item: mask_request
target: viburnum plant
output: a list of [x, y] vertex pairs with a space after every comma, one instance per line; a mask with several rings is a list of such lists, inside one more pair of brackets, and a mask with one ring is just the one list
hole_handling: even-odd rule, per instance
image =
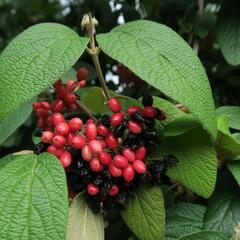
[[[220, 232], [212, 222], [214, 217], [203, 206], [186, 203], [176, 208], [171, 208], [177, 190], [205, 199], [211, 196], [215, 187], [217, 171], [217, 159], [215, 147], [219, 148], [221, 144], [217, 134], [217, 124], [214, 105], [207, 76], [197, 56], [183, 39], [167, 26], [145, 20], [135, 21], [117, 27], [108, 33], [96, 35], [97, 20], [90, 15], [84, 15], [81, 26], [87, 37], [80, 37], [77, 33], [65, 26], [54, 23], [46, 23], [38, 24], [24, 31], [11, 42], [0, 56], [0, 103], [1, 133], [0, 142], [5, 140], [29, 115], [32, 107], [37, 118], [36, 128], [33, 132], [34, 149], [26, 150], [8, 155], [0, 160], [0, 239], [66, 239], [97, 240], [108, 239], [109, 232], [117, 227], [112, 219], [123, 219], [128, 228], [122, 239], [141, 239], [145, 240], [170, 239], [193, 239], [189, 234], [194, 232], [194, 239], [228, 239], [230, 235], [222, 228]], [[100, 65], [99, 54], [105, 54], [118, 62], [121, 70], [130, 72], [133, 78], [140, 78], [158, 91], [162, 95], [150, 96], [147, 87], [145, 93], [139, 100], [108, 90]], [[101, 87], [89, 87], [89, 71], [85, 65], [78, 69], [75, 76], [68, 78], [69, 72], [85, 50], [91, 56]], [[203, 220], [196, 223], [191, 221], [185, 227], [181, 219], [177, 221], [182, 211], [193, 219], [197, 216]], [[203, 217], [206, 211], [206, 217], [204, 225]]]

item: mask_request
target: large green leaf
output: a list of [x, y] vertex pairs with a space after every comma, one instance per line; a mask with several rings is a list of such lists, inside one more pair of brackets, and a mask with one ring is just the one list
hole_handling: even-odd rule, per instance
[[182, 103], [200, 120], [202, 124], [215, 139], [217, 130], [214, 106], [210, 87], [207, 76], [198, 58], [185, 41], [171, 29], [161, 24], [143, 20], [139, 20], [116, 27], [110, 33], [97, 35], [97, 40], [103, 52], [126, 66], [142, 79], [172, 98]]
[[202, 230], [203, 224], [204, 215], [206, 211], [206, 207], [204, 206], [199, 205], [190, 203], [180, 203], [173, 207], [174, 208], [169, 208], [166, 213], [166, 231], [165, 236], [166, 240], [173, 240], [178, 239], [178, 237], [182, 236]]
[[185, 236], [179, 238], [176, 240], [229, 240], [229, 238], [225, 233], [217, 231], [205, 230], [197, 232], [194, 233], [191, 233]]
[[217, 120], [218, 124], [218, 130], [217, 145], [218, 151], [221, 155], [221, 157], [228, 159], [234, 159], [238, 156], [240, 155], [240, 142], [229, 130], [228, 124], [228, 120], [226, 116], [224, 115], [220, 115]]
[[162, 142], [162, 144], [159, 148], [159, 152], [167, 154], [171, 153], [175, 155], [180, 161], [177, 165], [172, 167], [168, 169], [167, 174], [170, 178], [180, 181], [184, 185], [195, 193], [207, 199], [212, 193], [214, 189], [216, 181], [217, 169], [217, 162], [216, 153], [214, 148], [210, 140], [208, 135], [200, 128], [196, 128], [184, 134], [176, 137], [171, 137], [165, 138]]
[[225, 115], [227, 117], [228, 121], [229, 127], [235, 129], [240, 130], [240, 107], [238, 106], [223, 106], [216, 109], [216, 113], [218, 116]]
[[17, 108], [16, 111], [13, 112], [9, 114], [1, 121], [0, 122], [0, 145], [17, 129], [20, 125], [24, 123], [24, 121], [28, 118], [32, 111], [32, 102], [34, 101], [30, 101], [26, 103]]
[[[223, 231], [214, 229], [214, 227], [205, 225], [204, 220], [205, 222], [205, 216], [208, 211], [212, 211], [205, 206], [189, 203], [179, 203], [174, 207], [167, 210], [166, 215], [166, 232], [165, 236], [166, 240], [203, 240], [207, 239], [212, 240], [229, 240], [229, 235]], [[221, 196], [218, 200], [221, 201]]]
[[240, 29], [240, 17], [239, 13], [240, 3], [238, 0], [226, 0], [222, 6], [219, 15], [218, 13], [217, 32], [217, 38], [222, 52], [224, 57], [228, 63], [235, 66], [240, 64], [240, 37], [239, 33]]
[[0, 226], [0, 239], [30, 239], [53, 240], [51, 239], [61, 240], [65, 239], [66, 233], [68, 206], [66, 181], [64, 169], [60, 165], [59, 160], [52, 155], [45, 153], [39, 155], [31, 154], [9, 155], [0, 160]]
[[99, 214], [94, 214], [87, 204], [83, 197], [79, 193], [73, 200], [70, 207], [69, 214], [68, 227], [67, 236], [67, 240], [104, 240], [104, 226], [103, 217]]
[[232, 236], [234, 231], [234, 226], [238, 224], [240, 220], [240, 200], [238, 196], [234, 196], [230, 194], [222, 195], [215, 194], [210, 200], [209, 202], [207, 211], [205, 215], [204, 223], [204, 227], [205, 229], [209, 229], [221, 232], [223, 232], [228, 235], [228, 237]]
[[127, 225], [136, 236], [141, 240], [162, 240], [164, 237], [164, 220], [165, 216], [164, 207], [164, 202], [161, 190], [159, 187], [153, 187], [149, 188], [143, 188], [138, 191], [136, 195], [133, 199], [129, 199], [128, 204], [126, 210], [122, 211], [121, 214], [123, 218]]
[[0, 118], [16, 109], [20, 105], [38, 94], [49, 86], [66, 72], [76, 62], [83, 52], [86, 47], [88, 39], [84, 38], [81, 38], [72, 30], [65, 26], [54, 23], [43, 23], [31, 27], [23, 32], [14, 39], [1, 54], [0, 59], [0, 100], [1, 104], [0, 111]]
[[160, 122], [163, 126], [164, 124], [164, 136], [175, 136], [180, 135], [196, 127], [200, 124], [197, 118], [193, 116], [193, 115], [189, 113], [185, 113], [177, 108], [174, 104], [170, 103], [170, 102], [160, 98], [154, 97], [154, 106], [164, 111], [166, 115], [166, 120]]

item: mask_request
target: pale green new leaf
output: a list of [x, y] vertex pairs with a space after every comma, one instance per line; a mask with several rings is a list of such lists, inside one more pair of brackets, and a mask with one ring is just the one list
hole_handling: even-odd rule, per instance
[[104, 240], [104, 224], [102, 215], [98, 214], [94, 214], [87, 204], [85, 200], [81, 195], [82, 194], [78, 194], [78, 195], [74, 197], [73, 201], [70, 206], [69, 213], [68, 225], [67, 236], [67, 240]]
[[144, 20], [135, 21], [116, 27], [109, 33], [97, 35], [97, 40], [103, 52], [126, 66], [142, 79], [161, 91], [173, 99], [183, 104], [189, 109], [191, 113], [199, 119], [205, 129], [216, 139], [217, 130], [214, 105], [210, 87], [207, 76], [201, 63], [196, 55], [185, 41], [171, 29], [161, 24]]
[[220, 115], [217, 120], [218, 124], [218, 135], [216, 145], [217, 143], [218, 150], [222, 157], [228, 159], [234, 159], [238, 156], [240, 155], [240, 142], [229, 130], [228, 124], [228, 120], [226, 116], [224, 115]]
[[9, 155], [0, 160], [0, 226], [0, 239], [25, 239], [32, 240], [36, 239], [43, 240], [63, 240], [66, 236], [68, 205], [66, 179], [64, 170], [61, 166], [58, 159], [52, 155], [45, 153], [39, 155], [31, 154]]
[[0, 118], [13, 111], [20, 105], [43, 91], [58, 79], [74, 65], [85, 49], [88, 41], [86, 38], [81, 38], [71, 29], [63, 25], [55, 23], [41, 23], [33, 26], [24, 31], [15, 38], [3, 51], [0, 56], [0, 100], [1, 104], [0, 109]]
[[0, 121], [0, 145], [4, 143], [4, 142], [19, 126], [23, 124], [26, 119], [28, 118], [32, 111], [32, 104], [33, 100], [30, 101], [20, 106], [13, 112], [9, 114], [4, 118]]
[[[86, 93], [81, 95], [82, 103], [83, 101], [84, 105], [88, 107], [92, 112], [97, 113], [104, 113], [111, 112], [108, 106], [107, 107], [107, 102], [103, 95], [102, 89], [98, 87], [93, 87]], [[135, 99], [129, 97], [123, 98], [121, 98], [121, 95], [116, 93], [112, 91], [110, 91], [111, 96], [119, 96], [119, 100], [121, 103], [122, 110], [124, 111], [129, 107], [134, 105], [137, 106], [141, 106], [141, 104]]]
[[121, 214], [125, 222], [132, 232], [137, 236], [139, 240], [160, 240], [164, 239], [165, 214], [164, 207], [164, 202], [162, 193], [160, 187], [146, 187], [140, 189], [136, 194], [136, 195], [133, 199], [129, 199], [128, 204], [126, 210], [121, 211]]
[[240, 130], [240, 107], [238, 106], [222, 106], [218, 108], [217, 107], [216, 112], [217, 116], [220, 116], [225, 115], [227, 117], [228, 121], [229, 127], [235, 129]]

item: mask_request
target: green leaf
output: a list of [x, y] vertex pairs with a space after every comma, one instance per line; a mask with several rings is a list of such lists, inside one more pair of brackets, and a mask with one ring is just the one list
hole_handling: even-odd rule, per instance
[[42, 155], [28, 154], [9, 155], [0, 160], [0, 226], [0, 239], [44, 239], [49, 240], [53, 239], [60, 240], [65, 239], [66, 233], [68, 207], [66, 179], [64, 170], [61, 166], [58, 159], [47, 153], [40, 154]]
[[238, 162], [231, 163], [233, 162], [229, 163], [228, 162], [227, 166], [230, 171], [234, 177], [240, 187], [240, 163]]
[[27, 118], [28, 118], [32, 111], [32, 106], [33, 100], [30, 101], [22, 105], [16, 109], [17, 110], [9, 114], [1, 121], [0, 122], [0, 130], [1, 128], [0, 135], [0, 145], [2, 145], [7, 138], [20, 126], [24, 123]]
[[203, 231], [192, 233], [188, 235], [178, 238], [178, 240], [210, 240], [229, 240], [228, 236], [224, 233], [217, 231], [203, 230]]
[[153, 105], [160, 109], [164, 111], [166, 115], [166, 120], [162, 121], [161, 122], [161, 123], [164, 127], [164, 133], [163, 131], [164, 136], [177, 136], [182, 134], [200, 125], [198, 119], [191, 114], [189, 113], [185, 113], [177, 108], [175, 105], [165, 100], [160, 98], [154, 97], [154, 101]]
[[128, 204], [126, 210], [122, 211], [121, 214], [123, 218], [127, 225], [134, 234], [141, 240], [162, 240], [164, 237], [164, 219], [165, 215], [164, 210], [164, 202], [162, 193], [160, 187], [154, 187], [150, 188], [143, 188], [138, 191], [136, 195], [133, 199], [129, 199]]
[[208, 206], [207, 213], [206, 211], [204, 222], [204, 227], [205, 229], [209, 229], [221, 232], [223, 232], [228, 235], [228, 237], [232, 236], [234, 231], [234, 227], [240, 220], [240, 201], [238, 197], [230, 194], [222, 195], [215, 194], [209, 201]]
[[63, 74], [64, 75], [59, 78], [61, 79], [63, 83], [68, 83], [66, 82], [70, 79], [77, 81], [76, 73], [77, 75], [77, 72], [76, 71], [72, 66], [67, 72]]
[[68, 228], [67, 235], [67, 240], [104, 240], [104, 224], [102, 215], [98, 214], [94, 214], [87, 204], [83, 197], [79, 193], [73, 200], [70, 207], [69, 212]]
[[[92, 111], [95, 113], [104, 113], [111, 112], [106, 103], [106, 101], [102, 93], [102, 89], [98, 87], [92, 87], [88, 92], [82, 95], [81, 96], [82, 101], [84, 104], [86, 106]], [[141, 106], [141, 104], [135, 99], [129, 97], [123, 98], [119, 97], [119, 100], [121, 103], [122, 110], [124, 111], [129, 107], [133, 105], [137, 106]], [[110, 92], [111, 96], [122, 96], [119, 94], [114, 93], [116, 92], [111, 91]]]
[[218, 120], [218, 132], [217, 145], [218, 151], [221, 155], [221, 157], [228, 159], [233, 159], [240, 155], [240, 141], [231, 134], [229, 130], [228, 124], [228, 120], [226, 116], [225, 115], [221, 115], [217, 120]]
[[217, 108], [216, 111], [217, 116], [225, 115], [227, 117], [228, 121], [229, 127], [235, 129], [240, 130], [240, 107], [238, 106], [224, 106]]
[[45, 23], [41, 24], [38, 24], [29, 28], [16, 37], [7, 47], [2, 53], [0, 57], [0, 78], [1, 82], [0, 89], [0, 100], [1, 104], [0, 111], [0, 118], [13, 111], [20, 105], [40, 93], [58, 79], [74, 65], [85, 49], [88, 41], [86, 38], [81, 38], [72, 30], [65, 26], [55, 23]]
[[222, 4], [220, 12], [218, 15], [217, 28], [217, 37], [221, 51], [222, 51], [224, 57], [229, 64], [235, 66], [240, 64], [240, 37], [239, 33], [240, 29], [240, 18], [239, 11], [240, 5], [239, 1], [235, 0], [227, 0]]
[[103, 52], [126, 66], [142, 79], [161, 91], [173, 99], [185, 105], [190, 111], [195, 116], [199, 119], [202, 124], [215, 139], [217, 131], [216, 123], [215, 110], [210, 87], [206, 73], [198, 58], [186, 42], [171, 29], [161, 24], [143, 20], [139, 20], [116, 27], [110, 33], [97, 35], [97, 40]]
[[184, 134], [177, 137], [169, 137], [163, 140], [162, 144], [159, 148], [159, 152], [163, 152], [165, 155], [170, 153], [176, 156], [180, 161], [177, 165], [172, 167], [168, 169], [167, 174], [172, 179], [179, 181], [185, 186], [195, 193], [207, 199], [212, 193], [214, 189], [216, 181], [217, 169], [217, 162], [216, 153], [214, 148], [208, 136], [205, 131], [200, 128], [196, 128]]
[[206, 207], [204, 206], [199, 205], [190, 203], [180, 203], [173, 207], [174, 208], [169, 208], [166, 213], [166, 232], [165, 234], [166, 240], [173, 240], [178, 239], [178, 237], [182, 236], [202, 230], [203, 224], [204, 215], [206, 211]]

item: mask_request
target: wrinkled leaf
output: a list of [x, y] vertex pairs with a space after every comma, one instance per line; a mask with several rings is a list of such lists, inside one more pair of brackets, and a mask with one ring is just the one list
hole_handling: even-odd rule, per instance
[[0, 160], [0, 226], [0, 239], [44, 239], [49, 240], [53, 239], [60, 240], [65, 239], [66, 233], [68, 206], [66, 178], [64, 170], [61, 166], [58, 159], [52, 155], [45, 153], [39, 155], [23, 153], [15, 155], [9, 155]]

